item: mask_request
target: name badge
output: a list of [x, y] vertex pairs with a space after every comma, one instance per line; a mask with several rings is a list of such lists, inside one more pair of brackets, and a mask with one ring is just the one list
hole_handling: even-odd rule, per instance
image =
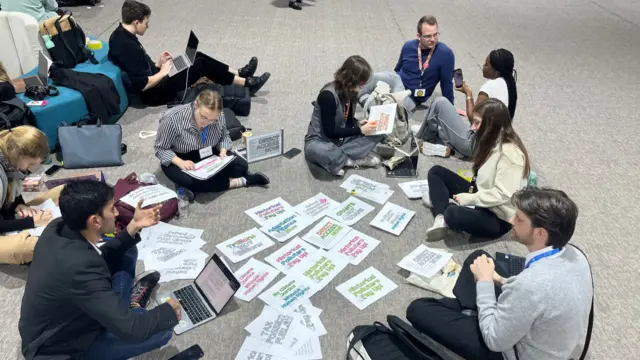
[[199, 150], [200, 158], [203, 159], [213, 155], [212, 147], [208, 146], [210, 147], [203, 148]]
[[424, 89], [416, 89], [414, 92], [414, 97], [425, 97], [426, 95], [426, 90]]

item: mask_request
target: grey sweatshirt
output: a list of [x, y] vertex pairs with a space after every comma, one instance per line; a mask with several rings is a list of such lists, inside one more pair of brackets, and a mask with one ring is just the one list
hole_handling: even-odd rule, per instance
[[[516, 346], [520, 360], [567, 360], [572, 352], [585, 338], [593, 293], [591, 276], [587, 260], [580, 252], [571, 246], [567, 246], [560, 252], [552, 256], [534, 262], [520, 274], [509, 278], [503, 286], [501, 296], [496, 300], [493, 282], [476, 282], [479, 325], [482, 335], [489, 349], [496, 352], [502, 352], [505, 359], [515, 360], [514, 346]], [[551, 247], [529, 254], [527, 261], [538, 254], [551, 250]]]

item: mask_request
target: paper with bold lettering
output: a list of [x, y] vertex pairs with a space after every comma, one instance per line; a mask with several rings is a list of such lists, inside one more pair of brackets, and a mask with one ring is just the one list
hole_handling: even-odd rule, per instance
[[265, 249], [276, 244], [256, 228], [252, 228], [217, 245], [216, 246], [228, 259], [234, 263], [241, 261]]
[[130, 192], [119, 200], [123, 202], [135, 208], [136, 208], [140, 199], [144, 200], [142, 207], [160, 203], [173, 198], [177, 198], [177, 195], [175, 191], [169, 189], [163, 185], [157, 184], [158, 185], [142, 186]]
[[424, 192], [429, 192], [429, 187], [428, 182], [425, 178], [425, 180], [418, 180], [400, 183], [398, 185], [409, 199], [417, 199], [422, 197]]
[[369, 113], [368, 120], [376, 121], [376, 131], [371, 135], [383, 135], [392, 133], [394, 125], [397, 107], [397, 102], [388, 104], [372, 106]]
[[315, 284], [304, 278], [291, 274], [286, 276], [261, 294], [260, 293], [259, 298], [269, 305], [282, 310], [294, 309], [300, 301], [307, 299], [317, 292]]
[[349, 264], [349, 261], [343, 257], [330, 254], [321, 250], [311, 257], [305, 259], [301, 265], [296, 270], [297, 275], [315, 284], [318, 291], [322, 289]]
[[249, 302], [271, 283], [280, 273], [280, 271], [258, 260], [251, 258], [247, 263], [234, 273], [234, 275], [241, 285], [240, 289], [236, 292], [235, 296], [241, 300]]
[[245, 211], [246, 214], [259, 224], [263, 225], [267, 222], [288, 211], [294, 209], [291, 205], [280, 197], [279, 197]]
[[398, 264], [399, 267], [427, 278], [431, 278], [447, 264], [451, 258], [453, 254], [429, 248], [423, 244], [422, 244], [409, 254], [402, 259]]
[[200, 229], [195, 229], [177, 226], [162, 222], [159, 222], [158, 224], [142, 230], [140, 234], [141, 238], [141, 242], [138, 245], [139, 248], [147, 248], [162, 247], [166, 246], [189, 249], [200, 249], [205, 243], [201, 238], [203, 234], [204, 230]]
[[311, 245], [303, 241], [298, 236], [290, 242], [283, 246], [279, 249], [265, 258], [265, 261], [286, 274], [290, 273], [294, 268], [300, 265], [302, 261], [316, 253], [318, 250]]
[[302, 215], [308, 216], [314, 220], [314, 221], [319, 219], [325, 215], [332, 208], [338, 205], [338, 202], [326, 196], [322, 192], [313, 197], [301, 203], [294, 207], [294, 211]]
[[390, 189], [389, 185], [377, 182], [355, 174], [348, 177], [340, 186], [352, 195], [358, 196], [378, 203], [383, 205], [390, 198], [394, 191]]
[[314, 245], [327, 250], [333, 248], [336, 243], [338, 242], [351, 231], [351, 227], [336, 220], [326, 217], [313, 227], [307, 234], [302, 237], [302, 239]]
[[289, 360], [282, 357], [272, 355], [262, 351], [262, 344], [257, 338], [251, 337], [246, 337], [235, 359], [236, 360]]
[[303, 346], [310, 338], [314, 336], [312, 332], [302, 325], [301, 315], [294, 313], [287, 314], [281, 313], [266, 305], [261, 314], [245, 328], [251, 335], [251, 337], [257, 339], [261, 344], [261, 350], [272, 355], [280, 354], [288, 358], [286, 354], [293, 354]]
[[297, 214], [291, 210], [283, 213], [277, 217], [265, 223], [260, 230], [280, 242], [284, 242], [295, 236], [314, 222], [312, 219], [303, 215]]
[[215, 155], [207, 158], [196, 163], [194, 170], [181, 170], [194, 178], [201, 180], [206, 180], [214, 176], [234, 160], [235, 156], [233, 155], [228, 155], [226, 158], [222, 159], [219, 156]]
[[369, 213], [375, 209], [374, 207], [354, 197], [349, 198], [334, 208], [330, 212], [329, 210], [328, 216], [341, 222], [347, 225], [352, 226]]
[[349, 260], [352, 265], [357, 265], [381, 242], [365, 234], [354, 229], [352, 229], [349, 233], [338, 242], [328, 253], [342, 256]]
[[373, 220], [370, 223], [370, 225], [398, 236], [403, 231], [415, 214], [415, 212], [391, 203], [386, 203]]
[[247, 162], [250, 163], [282, 155], [283, 151], [283, 129], [276, 131], [264, 134], [251, 136], [246, 138], [246, 150]]
[[295, 307], [285, 310], [287, 311], [291, 311], [302, 314], [303, 315], [309, 315], [319, 317], [323, 310], [315, 307], [312, 304], [309, 299], [298, 301]]
[[369, 268], [342, 284], [335, 288], [352, 303], [361, 310], [373, 303], [397, 288], [397, 285], [373, 267]]

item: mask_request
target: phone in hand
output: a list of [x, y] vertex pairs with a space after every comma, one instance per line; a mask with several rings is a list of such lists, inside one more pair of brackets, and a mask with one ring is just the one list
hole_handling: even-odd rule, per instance
[[454, 70], [454, 85], [457, 89], [458, 88], [462, 87], [463, 83], [463, 74], [461, 69], [459, 68]]
[[301, 153], [301, 150], [296, 148], [291, 148], [291, 149], [284, 153], [283, 156], [288, 159], [290, 159], [296, 156]]
[[59, 171], [62, 167], [63, 166], [57, 165], [52, 165], [50, 168], [45, 171], [45, 175], [50, 176], [52, 176]]
[[167, 360], [196, 360], [202, 358], [204, 355], [204, 353], [200, 346], [196, 344], [170, 358], [170, 359]]

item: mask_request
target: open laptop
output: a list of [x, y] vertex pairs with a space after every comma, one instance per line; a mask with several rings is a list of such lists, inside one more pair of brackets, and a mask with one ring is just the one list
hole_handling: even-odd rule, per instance
[[199, 43], [199, 39], [195, 35], [193, 31], [191, 31], [189, 36], [188, 41], [186, 48], [185, 53], [184, 53], [172, 58], [173, 66], [168, 76], [171, 77], [190, 67], [194, 64], [195, 59], [197, 50]]
[[403, 178], [418, 177], [418, 170], [417, 170], [419, 158], [419, 148], [415, 136], [411, 133], [411, 139], [409, 153], [396, 149], [406, 156], [403, 162], [397, 165], [391, 170], [387, 170], [387, 177]]
[[506, 277], [516, 276], [524, 270], [526, 259], [525, 257], [519, 256], [498, 252], [496, 252], [495, 262], [497, 267], [499, 267], [509, 275]]
[[17, 93], [24, 93], [27, 87], [32, 86], [46, 86], [48, 83], [49, 69], [51, 62], [42, 51], [39, 51], [38, 62], [37, 75], [14, 80], [13, 83]]
[[214, 254], [192, 284], [181, 288], [169, 293], [166, 293], [156, 297], [158, 303], [163, 303], [168, 298], [173, 298], [179, 301], [182, 307], [182, 319], [174, 329], [177, 336], [193, 328], [212, 320], [218, 316], [226, 305], [233, 297], [241, 285], [229, 269], [222, 261], [218, 255]]

